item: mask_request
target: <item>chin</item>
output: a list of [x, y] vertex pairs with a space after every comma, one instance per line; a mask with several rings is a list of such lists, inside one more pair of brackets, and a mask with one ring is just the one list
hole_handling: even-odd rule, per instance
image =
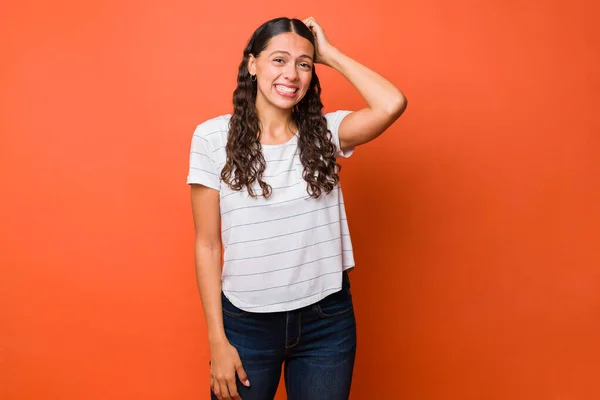
[[288, 110], [292, 109], [298, 102], [294, 101], [287, 101], [279, 99], [277, 100], [279, 101], [271, 101], [271, 105], [272, 104], [278, 108]]

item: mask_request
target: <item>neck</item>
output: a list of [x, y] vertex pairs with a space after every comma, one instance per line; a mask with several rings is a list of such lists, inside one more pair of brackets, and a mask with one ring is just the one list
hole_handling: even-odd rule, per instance
[[291, 109], [283, 109], [275, 107], [265, 101], [261, 101], [262, 97], [259, 96], [256, 101], [256, 108], [261, 128], [260, 141], [264, 143], [280, 143], [285, 142], [291, 138], [296, 133], [297, 129], [294, 122]]

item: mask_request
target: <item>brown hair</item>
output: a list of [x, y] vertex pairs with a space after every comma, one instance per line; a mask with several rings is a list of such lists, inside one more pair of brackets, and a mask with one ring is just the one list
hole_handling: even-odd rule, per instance
[[[309, 40], [316, 49], [313, 34], [303, 22], [297, 19], [277, 18], [264, 23], [253, 33], [243, 53], [243, 57], [238, 70], [238, 84], [233, 95], [234, 110], [229, 123], [229, 133], [226, 147], [227, 159], [220, 178], [234, 190], [241, 190], [245, 185], [250, 196], [257, 197], [251, 185], [257, 180], [262, 190], [262, 196], [267, 197], [271, 196], [272, 188], [261, 179], [266, 167], [259, 140], [260, 125], [255, 105], [257, 90], [257, 83], [252, 81], [247, 67], [249, 55], [258, 56], [267, 46], [271, 38], [282, 33], [293, 32]], [[335, 149], [322, 112], [323, 105], [320, 98], [321, 87], [313, 64], [312, 77], [308, 91], [299, 103], [294, 107], [293, 118], [299, 129], [298, 145], [300, 152], [300, 159], [304, 168], [303, 178], [308, 184], [307, 190], [310, 197], [318, 198], [323, 191], [330, 193], [340, 180], [338, 174], [341, 168], [335, 158]]]

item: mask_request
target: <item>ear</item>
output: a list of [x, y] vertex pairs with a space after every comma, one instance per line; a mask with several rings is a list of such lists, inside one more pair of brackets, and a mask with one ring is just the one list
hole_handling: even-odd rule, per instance
[[256, 75], [256, 59], [253, 54], [250, 54], [248, 58], [247, 68], [250, 75]]

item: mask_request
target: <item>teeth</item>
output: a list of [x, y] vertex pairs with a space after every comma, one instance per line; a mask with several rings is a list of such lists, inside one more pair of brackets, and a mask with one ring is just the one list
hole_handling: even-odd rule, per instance
[[277, 89], [283, 92], [290, 93], [295, 93], [296, 91], [296, 89], [284, 87], [285, 86], [276, 86]]

